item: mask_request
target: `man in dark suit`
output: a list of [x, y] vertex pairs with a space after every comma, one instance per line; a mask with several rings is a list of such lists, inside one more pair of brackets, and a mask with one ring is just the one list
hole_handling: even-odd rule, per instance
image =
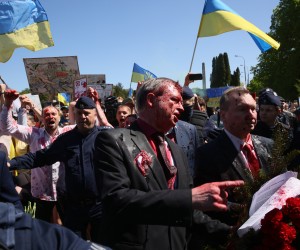
[[23, 210], [23, 206], [22, 205], [19, 197], [14, 185], [12, 177], [9, 171], [7, 166], [7, 162], [5, 153], [0, 151], [0, 202], [7, 202], [12, 203], [16, 206], [15, 207], [21, 210]]
[[[101, 243], [116, 249], [166, 249], [179, 250], [186, 249], [188, 234], [187, 230], [191, 225], [195, 210], [209, 211], [207, 210], [227, 211], [227, 193], [225, 189], [241, 185], [242, 181], [211, 183], [192, 188], [192, 182], [188, 170], [188, 166], [186, 157], [179, 147], [163, 135], [175, 125], [183, 109], [182, 105], [181, 88], [178, 83], [166, 78], [148, 79], [139, 89], [136, 96], [136, 105], [139, 119], [127, 129], [123, 128], [102, 132], [97, 136], [95, 144], [95, 171], [97, 183], [103, 206], [103, 216], [101, 238]], [[162, 142], [156, 141], [162, 137]]]
[[[271, 155], [272, 140], [262, 137], [250, 134], [257, 122], [256, 102], [250, 94], [248, 90], [242, 87], [236, 87], [230, 89], [224, 93], [220, 100], [220, 113], [224, 126], [224, 131], [214, 140], [209, 143], [202, 146], [198, 149], [196, 156], [195, 176], [194, 181], [195, 185], [200, 185], [207, 182], [231, 180], [243, 180], [247, 182], [252, 182], [260, 171], [268, 172], [268, 161]], [[217, 218], [230, 225], [235, 225], [237, 218], [233, 218], [229, 213], [220, 213], [218, 214], [210, 214], [213, 218]], [[236, 202], [229, 192], [228, 201]]]
[[[224, 130], [215, 141], [204, 145], [198, 149], [197, 156], [195, 184], [205, 183], [208, 181], [234, 180], [241, 179], [248, 181], [253, 181], [259, 170], [267, 171], [267, 164], [271, 154], [272, 140], [259, 136], [249, 134], [254, 128], [257, 122], [256, 102], [247, 90], [241, 87], [236, 87], [229, 90], [222, 95], [220, 102], [220, 112], [221, 118], [224, 124]], [[255, 155], [259, 165], [259, 169], [252, 169], [249, 165], [247, 152], [242, 149], [247, 143], [251, 148], [251, 152], [256, 154]]]

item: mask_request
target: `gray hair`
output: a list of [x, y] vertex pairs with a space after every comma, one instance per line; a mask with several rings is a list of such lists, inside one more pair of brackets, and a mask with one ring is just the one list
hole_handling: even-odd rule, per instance
[[137, 113], [139, 113], [144, 110], [144, 109], [146, 105], [146, 99], [147, 95], [151, 92], [156, 94], [157, 95], [162, 95], [165, 88], [164, 87], [166, 82], [172, 83], [175, 87], [179, 89], [180, 93], [182, 92], [181, 87], [178, 83], [171, 79], [167, 78], [153, 78], [146, 80], [139, 88], [136, 94], [136, 107]]
[[250, 91], [244, 87], [238, 86], [239, 87], [234, 87], [229, 89], [224, 92], [220, 99], [220, 110], [227, 110], [229, 106], [229, 100], [231, 95], [237, 93], [239, 95], [251, 94], [250, 93]]

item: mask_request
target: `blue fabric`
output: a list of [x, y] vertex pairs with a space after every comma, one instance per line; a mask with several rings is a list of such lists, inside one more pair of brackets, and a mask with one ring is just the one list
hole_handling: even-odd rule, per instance
[[48, 20], [47, 14], [41, 5], [38, 0], [16, 0], [14, 1], [0, 1], [0, 34], [12, 33], [18, 30], [28, 26], [32, 24]]
[[213, 12], [222, 10], [225, 11], [231, 12], [237, 15], [240, 15], [237, 13], [232, 9], [221, 1], [219, 0], [206, 0], [205, 2], [205, 6], [203, 10], [203, 14], [207, 14]]

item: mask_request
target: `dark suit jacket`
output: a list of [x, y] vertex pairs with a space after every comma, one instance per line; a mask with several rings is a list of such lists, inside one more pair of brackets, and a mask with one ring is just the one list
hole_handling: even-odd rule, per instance
[[[230, 180], [235, 180], [254, 181], [251, 173], [245, 165], [241, 153], [237, 151], [227, 134], [223, 131], [216, 139], [211, 142], [200, 147], [197, 151], [195, 175], [194, 181], [196, 186], [207, 182]], [[251, 135], [254, 148], [260, 163], [260, 168], [266, 171], [268, 170], [268, 160], [270, 159], [273, 142], [272, 140], [261, 136]]]
[[[214, 140], [209, 143], [202, 146], [197, 150], [197, 154], [195, 170], [195, 176], [194, 181], [195, 185], [200, 185], [204, 183], [210, 182], [230, 180], [243, 180], [247, 182], [253, 182], [253, 177], [249, 169], [246, 167], [242, 157], [243, 157], [241, 152], [237, 151], [230, 139], [223, 130], [220, 135]], [[254, 148], [259, 159], [260, 167], [264, 171], [268, 172], [268, 161], [271, 156], [271, 149], [273, 144], [272, 140], [261, 136], [251, 135]], [[235, 202], [235, 201], [229, 193], [228, 201]], [[222, 221], [231, 224], [233, 221]]]
[[[187, 227], [191, 226], [193, 211], [191, 193], [192, 181], [188, 171], [187, 162], [185, 155], [176, 144], [168, 140], [171, 149], [172, 155], [178, 170], [177, 179], [177, 190], [168, 190], [167, 183], [163, 169], [153, 151], [144, 134], [140, 132], [136, 123], [128, 129], [117, 129], [100, 133], [96, 138], [95, 147], [95, 171], [98, 188], [103, 204], [103, 215], [102, 232], [100, 232], [102, 239], [100, 243], [107, 245], [115, 249], [129, 250], [140, 249], [163, 249], [182, 250], [186, 248]], [[153, 158], [148, 173], [144, 177], [135, 163], [134, 158], [142, 151], [144, 151]]]
[[0, 202], [7, 202], [12, 203], [19, 209], [23, 210], [23, 206], [22, 205], [19, 197], [15, 189], [15, 185], [14, 185], [12, 177], [7, 166], [7, 162], [5, 153], [0, 151]]

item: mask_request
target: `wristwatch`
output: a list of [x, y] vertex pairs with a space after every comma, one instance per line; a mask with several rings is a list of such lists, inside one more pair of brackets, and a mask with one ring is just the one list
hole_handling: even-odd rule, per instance
[[2, 91], [1, 90], [0, 95], [4, 95], [4, 93], [6, 92]]

